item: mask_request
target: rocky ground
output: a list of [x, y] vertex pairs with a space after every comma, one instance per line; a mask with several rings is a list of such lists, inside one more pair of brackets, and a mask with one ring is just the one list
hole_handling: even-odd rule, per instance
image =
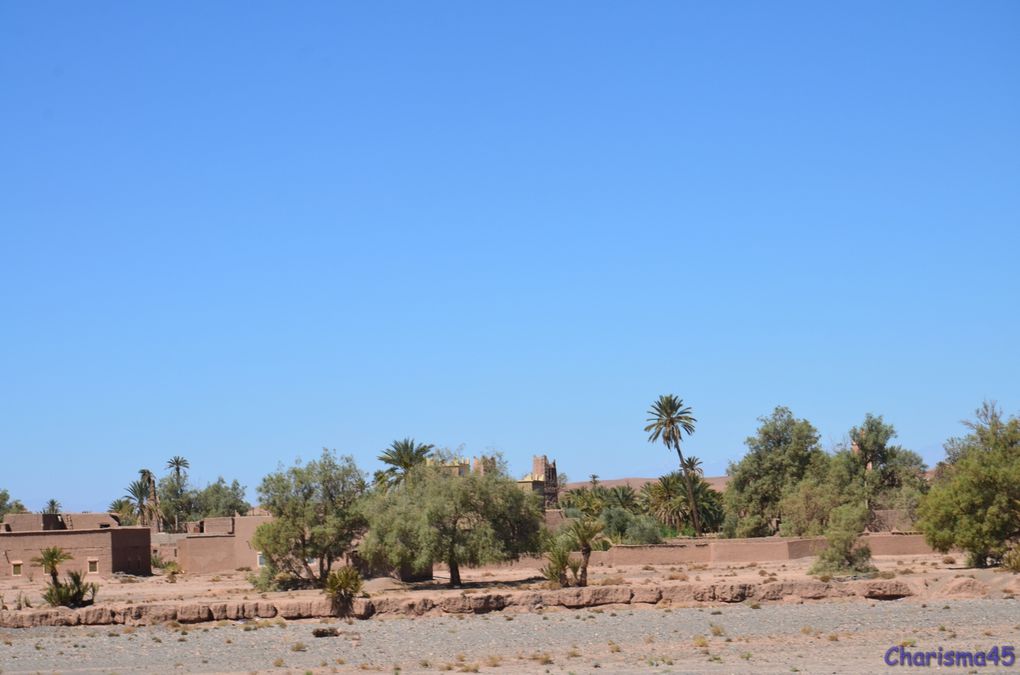
[[[853, 600], [760, 605], [747, 604], [678, 608], [605, 607], [593, 609], [385, 619], [346, 622], [341, 620], [222, 622], [190, 625], [31, 628], [0, 632], [0, 666], [4, 673], [68, 672], [220, 672], [442, 672], [584, 673], [599, 672], [873, 672], [885, 669], [882, 656], [890, 646], [905, 645], [908, 650], [984, 649], [1020, 644], [1020, 614], [1016, 600], [968, 599], [929, 604], [907, 599], [887, 602]], [[336, 628], [338, 636], [314, 638], [313, 629]], [[1018, 671], [1019, 666], [981, 670]]]

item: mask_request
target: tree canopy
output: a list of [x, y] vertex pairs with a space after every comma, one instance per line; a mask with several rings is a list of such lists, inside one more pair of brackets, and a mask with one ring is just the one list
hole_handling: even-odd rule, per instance
[[762, 417], [756, 435], [746, 439], [747, 453], [739, 462], [730, 465], [727, 472], [730, 477], [724, 497], [730, 520], [730, 533], [742, 537], [765, 536], [775, 533], [782, 518], [780, 504], [784, 495], [795, 487], [804, 477], [810, 465], [824, 455], [819, 443], [819, 433], [806, 419], [796, 419], [789, 408], [778, 406], [769, 417]]
[[363, 529], [364, 521], [355, 503], [365, 494], [367, 481], [350, 456], [337, 457], [335, 452], [324, 449], [318, 460], [279, 470], [265, 477], [258, 489], [261, 505], [275, 517], [273, 521], [259, 525], [252, 544], [263, 553], [272, 568], [321, 586], [325, 581], [334, 565], [350, 552], [352, 541]]
[[946, 443], [947, 459], [938, 467], [935, 480], [929, 493], [921, 500], [919, 525], [930, 545], [941, 551], [958, 548], [968, 552], [971, 564], [978, 566], [997, 563], [1012, 548], [1020, 546], [1020, 418], [1004, 419], [1001, 411], [993, 403], [986, 403], [977, 411], [975, 420], [967, 423], [970, 433]]
[[359, 555], [374, 563], [422, 570], [439, 561], [450, 567], [450, 586], [460, 586], [460, 567], [466, 565], [477, 565], [518, 559], [522, 554], [538, 552], [541, 514], [538, 496], [519, 488], [516, 483], [501, 472], [488, 471], [484, 474], [452, 475], [439, 467], [420, 465], [411, 470], [401, 484], [388, 491], [376, 493], [363, 506], [369, 530], [359, 547]]

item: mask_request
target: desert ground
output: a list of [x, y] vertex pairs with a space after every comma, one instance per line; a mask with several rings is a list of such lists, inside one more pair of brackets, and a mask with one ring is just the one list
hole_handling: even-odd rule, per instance
[[[902, 644], [906, 650], [982, 650], [1020, 644], [1020, 577], [992, 570], [965, 569], [953, 559], [940, 556], [876, 557], [882, 575], [909, 585], [914, 594], [897, 600], [875, 600], [857, 596], [804, 599], [792, 594], [772, 602], [668, 602], [576, 608], [519, 606], [482, 614], [445, 614], [434, 610], [422, 616], [377, 616], [367, 620], [329, 618], [291, 621], [274, 619], [137, 626], [117, 625], [0, 629], [0, 668], [4, 673], [39, 672], [421, 672], [525, 672], [530, 673], [651, 672], [874, 672], [888, 668], [882, 660], [887, 649]], [[666, 566], [593, 567], [593, 586], [667, 589], [681, 584], [787, 583], [792, 590], [806, 580], [810, 558], [779, 563]], [[162, 577], [105, 579], [98, 595], [101, 604], [263, 599], [319, 598], [314, 591], [260, 594], [252, 590], [242, 571], [215, 576], [181, 576], [175, 584]], [[544, 587], [533, 562], [467, 571], [464, 590], [447, 590], [439, 584], [401, 584], [389, 579], [371, 579], [365, 588], [375, 601], [387, 597], [440, 598], [489, 592], [526, 592]], [[5, 585], [0, 590], [9, 609], [19, 593], [37, 607], [42, 579]], [[314, 637], [313, 629], [336, 629], [336, 636]], [[982, 672], [1017, 670], [1013, 668], [983, 668]]]

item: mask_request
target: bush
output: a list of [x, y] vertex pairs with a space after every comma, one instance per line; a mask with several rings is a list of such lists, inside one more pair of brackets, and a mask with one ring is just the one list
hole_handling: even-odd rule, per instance
[[47, 588], [43, 595], [43, 599], [52, 606], [61, 606], [74, 608], [92, 605], [99, 588], [97, 584], [84, 581], [84, 575], [80, 572], [72, 571], [68, 573], [66, 582], [57, 581], [48, 583]]
[[614, 542], [622, 542], [630, 526], [634, 523], [635, 517], [632, 513], [624, 509], [616, 507], [609, 507], [601, 515], [600, 519], [604, 526], [603, 533]]
[[1002, 566], [1006, 569], [1014, 573], [1020, 573], [1020, 544], [1016, 544], [1002, 556]]
[[581, 561], [572, 555], [570, 543], [563, 535], [554, 538], [550, 537], [545, 543], [547, 562], [540, 570], [546, 580], [556, 587], [564, 587], [577, 584]]
[[354, 598], [363, 590], [363, 580], [360, 574], [354, 567], [345, 566], [331, 572], [325, 580], [324, 592], [331, 600], [334, 610], [340, 613], [347, 613], [351, 608]]
[[645, 515], [635, 517], [627, 528], [624, 539], [624, 543], [638, 545], [660, 544], [662, 540], [660, 526], [654, 518]]
[[851, 505], [845, 505], [832, 510], [827, 533], [827, 548], [819, 555], [818, 559], [808, 572], [812, 574], [853, 573], [857, 574], [873, 572], [875, 568], [870, 564], [871, 552], [867, 546], [857, 544], [858, 537], [863, 530], [868, 516], [867, 508]]

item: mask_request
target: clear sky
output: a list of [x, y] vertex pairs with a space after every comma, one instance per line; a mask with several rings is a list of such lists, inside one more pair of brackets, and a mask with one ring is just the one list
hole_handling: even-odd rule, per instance
[[699, 424], [687, 447], [715, 475], [740, 456], [758, 418], [781, 403], [817, 425], [828, 448], [869, 412], [884, 415], [899, 431], [899, 442], [937, 462], [942, 444], [986, 397], [1020, 413], [1020, 270], [1020, 2], [925, 2], [390, 2], [0, 3], [0, 484], [36, 510], [52, 496], [69, 509], [103, 509], [145, 467], [160, 469], [170, 455], [185, 455], [199, 484], [223, 475], [255, 488], [265, 473], [326, 446], [354, 455], [366, 471], [389, 441], [406, 436], [475, 453], [503, 450], [516, 474], [529, 470], [532, 453], [549, 453], [572, 478], [660, 475], [676, 466], [670, 453], [645, 441], [645, 411], [660, 393], [676, 393], [692, 406]]

